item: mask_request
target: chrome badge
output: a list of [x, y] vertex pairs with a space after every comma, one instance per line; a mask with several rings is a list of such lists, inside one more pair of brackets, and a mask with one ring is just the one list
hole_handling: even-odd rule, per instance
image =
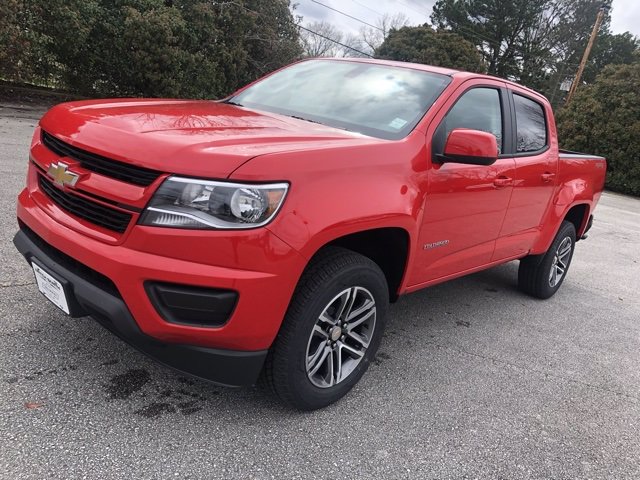
[[56, 163], [52, 163], [49, 167], [47, 171], [47, 175], [53, 179], [54, 183], [62, 187], [67, 186], [74, 187], [79, 178], [79, 175], [68, 170], [68, 165], [61, 162]]
[[448, 240], [443, 240], [431, 243], [424, 244], [423, 249], [427, 250], [430, 249], [441, 247], [443, 247], [449, 244], [449, 240], [447, 239]]

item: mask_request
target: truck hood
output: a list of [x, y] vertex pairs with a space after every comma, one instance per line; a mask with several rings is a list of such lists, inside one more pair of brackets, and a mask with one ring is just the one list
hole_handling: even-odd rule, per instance
[[383, 141], [355, 133], [272, 113], [261, 112], [213, 101], [161, 100], [144, 99], [120, 100], [99, 100], [65, 103], [52, 108], [40, 121], [40, 126], [49, 133], [73, 145], [110, 158], [165, 172], [222, 178], [226, 177], [242, 164], [256, 156], [287, 151], [300, 151], [369, 144]]

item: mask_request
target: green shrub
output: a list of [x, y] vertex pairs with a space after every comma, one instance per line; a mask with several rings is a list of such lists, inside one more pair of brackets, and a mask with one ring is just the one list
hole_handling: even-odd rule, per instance
[[301, 54], [296, 25], [289, 8], [289, 0], [238, 0], [231, 2], [214, 2], [207, 0], [7, 0], [0, 7], [0, 75], [6, 79], [60, 87], [89, 96], [221, 97], [267, 72], [291, 62]]
[[612, 65], [605, 67], [592, 85], [580, 88], [570, 105], [562, 109], [557, 117], [560, 143], [563, 148], [597, 154], [607, 158], [607, 188], [619, 192], [640, 196], [640, 62], [629, 65]]
[[444, 31], [435, 31], [429, 25], [414, 27], [403, 27], [397, 30], [392, 30], [382, 44], [374, 53], [377, 58], [426, 64], [475, 72], [484, 72], [485, 68], [480, 54], [472, 44], [457, 34]]

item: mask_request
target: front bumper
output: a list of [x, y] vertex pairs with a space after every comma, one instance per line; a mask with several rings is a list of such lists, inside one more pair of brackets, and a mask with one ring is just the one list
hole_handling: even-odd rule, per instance
[[89, 315], [110, 331], [143, 353], [168, 366], [188, 374], [227, 386], [243, 386], [253, 384], [260, 373], [267, 351], [237, 351], [178, 344], [163, 343], [143, 333], [138, 327], [127, 307], [122, 299], [106, 278], [97, 272], [91, 273], [88, 267], [81, 268], [68, 256], [48, 245], [27, 228], [23, 227], [14, 237], [14, 244], [29, 263], [35, 258], [51, 275], [64, 281], [72, 316], [76, 317]]
[[[255, 381], [268, 350], [277, 334], [297, 282], [307, 262], [297, 252], [266, 229], [233, 232], [213, 231], [191, 231], [139, 226], [132, 227], [117, 245], [83, 234], [81, 228], [74, 228], [73, 218], [54, 206], [43, 207], [33, 198], [39, 193], [26, 188], [18, 197], [17, 213], [21, 229], [13, 242], [29, 262], [33, 258], [51, 274], [67, 283], [73, 316], [89, 315], [139, 350], [178, 370], [225, 385], [248, 385]], [[182, 323], [159, 309], [149, 286], [155, 285], [186, 286], [192, 293], [202, 291], [236, 292], [237, 300], [230, 304], [221, 298], [207, 299], [204, 303], [226, 304], [230, 310], [217, 325]]]
[[[19, 194], [17, 209], [18, 219], [49, 245], [109, 279], [114, 285], [142, 333], [165, 343], [173, 343], [234, 350], [253, 351], [269, 349], [279, 329], [295, 287], [305, 265], [304, 259], [294, 250], [266, 229], [259, 229], [235, 232], [213, 231], [200, 231], [138, 226], [133, 227], [121, 244], [113, 245], [87, 236], [61, 223], [38, 205], [29, 191], [25, 189]], [[145, 286], [149, 281], [234, 291], [238, 293], [238, 301], [229, 320], [221, 327], [206, 327], [173, 323], [162, 317], [152, 303]], [[66, 218], [64, 212], [52, 212]]]

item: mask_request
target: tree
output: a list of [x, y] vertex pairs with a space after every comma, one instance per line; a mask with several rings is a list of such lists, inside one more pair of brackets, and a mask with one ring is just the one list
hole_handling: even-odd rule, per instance
[[550, 0], [438, 0], [434, 5], [431, 19], [437, 28], [455, 32], [474, 44], [478, 47], [484, 58], [489, 73], [500, 77], [511, 78], [517, 77], [520, 71], [518, 63], [518, 41], [522, 40], [523, 32], [539, 18]]
[[613, 35], [605, 32], [597, 37], [589, 61], [586, 66], [581, 80], [587, 83], [592, 83], [595, 79], [597, 75], [606, 65], [613, 64], [619, 65], [624, 64], [630, 64], [634, 62], [635, 58], [634, 54], [640, 49], [640, 40], [629, 32]]
[[419, 63], [446, 67], [475, 72], [484, 72], [484, 67], [481, 56], [472, 44], [456, 34], [447, 32], [438, 32], [426, 25], [419, 27], [403, 27], [398, 30], [392, 30], [383, 43], [375, 52], [375, 57], [380, 58]]
[[606, 187], [619, 192], [640, 196], [640, 162], [638, 155], [640, 148], [640, 60], [630, 65], [610, 65], [604, 68], [593, 84], [579, 89], [569, 106], [560, 111], [557, 118], [558, 122], [559, 136], [562, 146], [572, 150], [585, 151], [605, 156], [608, 162]]
[[326, 21], [314, 22], [306, 25], [304, 29], [300, 29], [300, 37], [305, 57], [366, 57], [373, 56], [375, 51], [384, 41], [392, 30], [396, 30], [409, 24], [409, 18], [400, 13], [395, 15], [386, 14], [378, 18], [375, 27], [361, 27], [359, 35], [351, 34], [344, 35], [341, 31]]
[[343, 35], [336, 27], [325, 21], [311, 23], [300, 29], [300, 39], [305, 57], [368, 57], [366, 45], [363, 44], [359, 36], [352, 34]]
[[513, 48], [515, 64], [513, 79], [536, 90], [544, 92], [550, 84], [550, 76], [555, 69], [557, 60], [557, 43], [556, 38], [558, 30], [566, 28], [560, 25], [571, 10], [571, 1], [562, 0], [542, 2], [538, 3], [535, 11], [531, 12], [531, 18], [524, 26], [519, 35], [515, 37]]
[[[0, 16], [1, 38], [18, 35], [27, 50], [22, 63], [20, 80], [38, 83], [54, 83], [88, 96], [139, 96], [221, 97], [246, 83], [299, 57], [301, 53], [297, 26], [291, 13], [289, 0], [236, 0], [229, 2], [212, 2], [208, 0], [21, 0], [9, 0], [22, 5], [21, 15]], [[0, 44], [0, 75], [15, 77], [3, 60], [9, 51]], [[3, 3], [0, 14], [5, 13]], [[9, 29], [3, 28], [6, 20]]]
[[339, 44], [343, 38], [342, 32], [328, 22], [323, 21], [311, 23], [306, 26], [307, 30], [301, 29], [300, 34], [300, 38], [305, 57], [323, 57], [325, 56], [332, 57], [338, 56], [341, 48]]
[[23, 22], [19, 13], [19, 0], [7, 0], [0, 3], [0, 69], [7, 78], [19, 78], [21, 62], [25, 61], [20, 53], [28, 52], [29, 42], [22, 27]]
[[372, 56], [373, 52], [364, 44], [361, 36], [354, 34], [347, 34], [342, 42], [345, 46], [342, 51], [342, 56], [347, 57], [364, 58]]
[[[562, 15], [558, 22], [558, 26], [552, 34], [551, 40], [554, 50], [554, 54], [559, 62], [577, 67], [582, 57], [587, 44], [599, 10], [603, 4], [603, 0], [556, 0], [560, 5]], [[610, 19], [610, 14], [606, 14], [599, 32], [598, 40], [609, 33]]]
[[[604, 0], [438, 0], [434, 6], [432, 20], [437, 28], [457, 33], [476, 45], [481, 52], [491, 74], [517, 81], [544, 93], [553, 98], [560, 98], [558, 87], [565, 80], [574, 74], [581, 59], [598, 12]], [[587, 82], [593, 81], [597, 72], [607, 63], [628, 63], [637, 42], [631, 34], [611, 35], [609, 31], [610, 17], [606, 15], [583, 78]]]
[[34, 28], [38, 23], [40, 8], [32, 1], [10, 0], [3, 0], [0, 4], [0, 76], [8, 80], [23, 82], [35, 79], [37, 83], [49, 83], [49, 71], [54, 70], [54, 58], [47, 48], [52, 39], [44, 29]]
[[[246, 37], [243, 43], [247, 51], [249, 68], [242, 80], [241, 85], [294, 61], [302, 55], [302, 51], [299, 41], [299, 28], [290, 10], [296, 6], [291, 7], [289, 0], [244, 0], [244, 4], [257, 13], [252, 18], [250, 29], [245, 32]], [[240, 37], [242, 40], [242, 32], [238, 32]]]
[[[553, 52], [553, 57], [547, 67], [549, 82], [541, 91], [549, 97], [554, 107], [561, 106], [564, 102], [566, 92], [558, 90], [561, 84], [572, 79], [577, 71], [586, 47], [599, 10], [603, 4], [603, 0], [559, 0], [562, 15], [553, 31], [549, 36]], [[597, 51], [603, 37], [609, 34], [610, 15], [605, 16], [585, 71], [590, 72], [587, 76], [583, 75], [583, 80], [593, 81], [596, 73], [592, 66]], [[598, 65], [598, 71], [605, 65]]]
[[392, 15], [385, 13], [382, 17], [378, 17], [374, 27], [369, 27], [365, 26], [361, 27], [359, 39], [362, 50], [369, 54], [373, 54], [376, 49], [380, 47], [391, 31], [399, 29], [403, 27], [409, 26], [409, 19], [404, 13], [399, 13]]

